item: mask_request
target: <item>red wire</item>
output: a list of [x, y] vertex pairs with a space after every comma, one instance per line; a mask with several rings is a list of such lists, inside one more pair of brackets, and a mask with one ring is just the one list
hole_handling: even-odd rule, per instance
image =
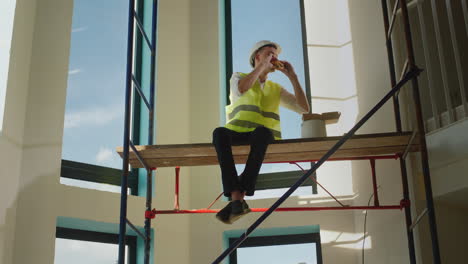
[[[308, 177], [311, 179], [324, 190], [338, 203], [343, 207], [345, 207], [348, 205], [345, 205], [342, 203], [334, 196], [325, 188], [313, 177], [311, 176]], [[295, 162], [291, 162], [291, 164], [295, 164], [297, 166], [304, 172], [306, 172], [300, 165]]]
[[221, 192], [215, 200], [206, 208], [207, 210], [211, 208], [220, 198], [222, 196], [223, 192]]

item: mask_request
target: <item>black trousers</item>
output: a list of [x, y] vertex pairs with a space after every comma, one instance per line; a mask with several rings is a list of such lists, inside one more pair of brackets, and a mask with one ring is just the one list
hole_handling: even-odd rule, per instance
[[[224, 195], [229, 198], [232, 191], [237, 191], [246, 192], [246, 195], [251, 196], [254, 194], [256, 181], [268, 146], [273, 140], [273, 136], [270, 130], [265, 127], [257, 127], [254, 131], [241, 133], [230, 130], [224, 127], [217, 127], [213, 133], [213, 144], [217, 152], [218, 159], [221, 169]], [[244, 171], [238, 176], [235, 166], [232, 151], [232, 145], [238, 145], [241, 144], [250, 144], [250, 151]]]

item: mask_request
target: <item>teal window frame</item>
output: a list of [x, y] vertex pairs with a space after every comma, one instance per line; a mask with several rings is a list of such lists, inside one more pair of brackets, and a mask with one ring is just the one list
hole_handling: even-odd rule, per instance
[[[100, 232], [77, 229], [61, 227], [56, 227], [56, 238], [91, 242], [95, 242], [109, 244], [114, 244], [118, 245], [118, 234]], [[137, 237], [133, 235], [127, 235], [125, 244], [128, 246], [128, 264], [137, 264]]]
[[[118, 169], [101, 166], [90, 164], [67, 160], [62, 159], [61, 164], [61, 172], [60, 176], [64, 178], [91, 182], [103, 184], [107, 184], [117, 186], [121, 186], [120, 178], [122, 174], [122, 170]], [[137, 194], [138, 190], [138, 182], [134, 174], [131, 174], [128, 181], [130, 192], [133, 195]]]

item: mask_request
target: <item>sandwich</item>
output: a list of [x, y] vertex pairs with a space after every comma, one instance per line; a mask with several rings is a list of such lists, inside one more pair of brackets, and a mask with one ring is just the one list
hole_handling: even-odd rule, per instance
[[284, 66], [283, 62], [282, 62], [275, 57], [273, 57], [270, 62], [273, 64], [273, 68], [276, 69], [284, 69]]

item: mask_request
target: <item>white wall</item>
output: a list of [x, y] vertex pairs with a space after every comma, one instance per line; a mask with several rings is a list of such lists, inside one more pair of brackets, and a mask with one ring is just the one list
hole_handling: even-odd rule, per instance
[[[427, 135], [427, 142], [429, 155], [429, 159], [431, 171], [431, 176], [433, 183], [433, 188], [434, 196], [438, 197], [446, 195], [450, 193], [461, 191], [468, 195], [468, 178], [466, 175], [468, 160], [468, 143], [465, 137], [468, 130], [468, 120], [462, 120], [451, 125], [433, 132]], [[459, 201], [453, 201], [453, 203], [459, 203], [461, 206], [468, 207], [468, 201], [464, 199]]]
[[8, 79], [8, 83], [5, 89], [8, 93], [3, 115], [3, 127], [0, 136], [0, 174], [2, 181], [0, 188], [0, 261], [3, 263], [13, 263], [13, 254], [16, 224], [17, 200], [18, 188], [21, 170], [21, 163], [23, 151], [23, 134], [26, 111], [26, 104], [28, 89], [28, 73], [29, 69], [33, 26], [35, 15], [34, 9], [35, 5], [35, 1], [18, 1], [15, 13], [22, 15], [21, 19], [16, 19], [15, 24], [15, 29], [13, 33], [13, 43], [18, 43], [18, 46], [12, 45], [10, 69]]
[[[159, 2], [158, 19], [157, 75], [156, 112], [156, 143], [161, 144], [180, 144], [190, 142], [191, 133], [190, 120], [190, 91], [192, 87], [190, 81], [191, 74], [190, 69], [190, 9], [189, 0], [180, 0], [176, 1], [164, 0]], [[162, 215], [157, 217], [152, 226], [155, 228], [155, 263], [191, 263], [190, 259], [189, 222], [190, 216], [184, 215], [168, 216]], [[174, 203], [174, 168], [164, 168], [158, 169], [155, 182], [156, 186], [154, 205], [157, 209], [173, 209]], [[190, 185], [193, 176], [189, 168], [182, 168], [180, 179], [180, 194], [181, 208], [189, 208], [191, 202], [189, 198], [191, 191]]]
[[[437, 227], [441, 259], [445, 263], [461, 263], [465, 258], [465, 250], [459, 245], [465, 245], [468, 234], [468, 230], [465, 223], [468, 215], [468, 184], [466, 174], [467, 169], [466, 140], [464, 140], [468, 127], [468, 121], [462, 120], [441, 129], [433, 131], [426, 136], [429, 158], [429, 163], [434, 201]], [[416, 199], [416, 203], [417, 213], [420, 214], [426, 207], [426, 200], [424, 188], [424, 182], [421, 168], [419, 155], [414, 155], [412, 161], [412, 174], [414, 178], [414, 191]], [[419, 256], [424, 263], [432, 261], [432, 247], [427, 216], [426, 215], [416, 229], [416, 238], [421, 247]]]
[[[351, 32], [353, 42], [354, 62], [356, 74], [356, 82], [359, 111], [358, 119], [367, 113], [390, 89], [390, 83], [382, 13], [380, 1], [372, 1], [348, 1], [350, 10]], [[395, 211], [372, 211], [368, 212], [367, 227], [368, 234], [371, 238], [372, 247], [365, 252], [366, 263], [409, 263], [404, 214], [401, 210]], [[379, 199], [381, 204], [398, 204], [402, 197], [400, 169], [397, 161], [376, 161], [377, 182], [379, 187]], [[354, 162], [353, 171], [353, 184], [355, 192], [358, 196], [355, 200], [355, 204], [367, 204], [372, 192], [372, 186], [369, 162]], [[358, 133], [372, 133], [391, 132], [395, 131], [392, 103], [390, 101], [370, 119]], [[363, 230], [364, 215], [360, 212], [355, 212], [356, 231]]]

